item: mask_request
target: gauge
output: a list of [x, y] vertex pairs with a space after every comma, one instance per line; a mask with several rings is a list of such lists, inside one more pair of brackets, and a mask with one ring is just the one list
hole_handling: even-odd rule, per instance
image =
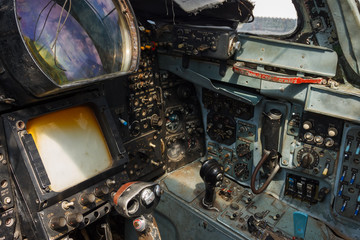
[[166, 119], [166, 128], [168, 132], [173, 133], [177, 132], [180, 129], [181, 125], [181, 120], [180, 113], [176, 112], [172, 112]]
[[178, 162], [182, 160], [185, 156], [185, 148], [184, 144], [180, 141], [176, 141], [172, 143], [171, 143], [168, 148], [167, 151], [167, 157], [168, 157], [170, 161], [174, 162]]
[[319, 162], [319, 156], [317, 152], [314, 149], [305, 147], [301, 149], [298, 151], [296, 159], [297, 160], [298, 166], [300, 166], [304, 168], [311, 169], [317, 166]]
[[216, 113], [209, 112], [207, 119], [207, 132], [209, 136], [212, 140], [219, 142], [217, 143], [222, 143], [227, 145], [231, 145], [235, 142], [236, 134], [236, 124], [234, 119], [230, 117]]
[[249, 174], [248, 165], [245, 163], [237, 163], [234, 167], [234, 172], [236, 176], [237, 177], [242, 180], [247, 180], [249, 176]]
[[249, 144], [243, 143], [241, 144], [239, 144], [236, 149], [236, 154], [237, 152], [238, 157], [242, 157], [246, 155], [246, 154], [250, 152], [250, 148]]

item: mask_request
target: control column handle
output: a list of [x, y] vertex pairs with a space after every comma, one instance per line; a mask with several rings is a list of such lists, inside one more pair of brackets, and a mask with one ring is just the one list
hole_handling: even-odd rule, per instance
[[203, 207], [207, 209], [214, 209], [213, 204], [215, 200], [215, 187], [219, 187], [221, 185], [224, 175], [224, 170], [223, 166], [219, 164], [216, 160], [212, 159], [208, 159], [210, 160], [205, 161], [202, 166], [200, 170], [200, 175], [203, 180], [205, 184], [206, 189], [205, 196], [202, 201]]
[[155, 219], [152, 214], [153, 210], [155, 209], [159, 202], [162, 191], [159, 185], [155, 183], [139, 182], [129, 182], [120, 187], [113, 197], [113, 201], [115, 206], [115, 210], [121, 215], [126, 218], [133, 220], [133, 225], [137, 233], [139, 240], [161, 240], [160, 233]]

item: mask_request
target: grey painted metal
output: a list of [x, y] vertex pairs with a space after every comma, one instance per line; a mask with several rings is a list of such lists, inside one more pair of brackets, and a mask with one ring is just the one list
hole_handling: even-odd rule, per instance
[[259, 95], [250, 94], [246, 92], [241, 90], [215, 86], [210, 79], [197, 72], [194, 71], [189, 68], [185, 69], [178, 64], [170, 64], [168, 63], [160, 66], [162, 69], [167, 70], [183, 78], [200, 86], [214, 91], [219, 93], [239, 100], [250, 104], [255, 105], [263, 98]]
[[360, 95], [358, 94], [347, 92], [343, 92], [339, 90], [332, 90], [328, 88], [319, 86], [309, 85], [308, 93], [307, 98], [305, 104], [305, 110], [339, 118], [347, 120], [356, 122], [360, 123]]
[[302, 44], [288, 42], [286, 41], [266, 39], [252, 36], [238, 35], [241, 43], [241, 49], [235, 53], [235, 60], [271, 66], [288, 69], [303, 73], [315, 74], [316, 75], [331, 77], [335, 76], [338, 59], [337, 53], [332, 50], [322, 47], [313, 46]]
[[[245, 76], [242, 76], [233, 72], [232, 66], [227, 66], [225, 76], [221, 76], [219, 73], [220, 65], [221, 64], [212, 62], [207, 62], [195, 59], [190, 59], [189, 64], [189, 69], [198, 73], [210, 79], [242, 86], [256, 89], [260, 89], [261, 80]], [[168, 70], [169, 65], [182, 66], [182, 58], [178, 56], [173, 56], [159, 54], [159, 64], [162, 69]]]
[[261, 83], [261, 91], [260, 89], [261, 94], [278, 99], [284, 99], [297, 102], [302, 104], [305, 102], [308, 85], [309, 84], [289, 84], [279, 83], [268, 81], [263, 80]]

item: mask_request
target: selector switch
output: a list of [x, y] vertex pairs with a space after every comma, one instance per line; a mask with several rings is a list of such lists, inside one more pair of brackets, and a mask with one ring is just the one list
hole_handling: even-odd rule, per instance
[[90, 205], [90, 204], [94, 203], [96, 198], [95, 194], [91, 193], [84, 193], [80, 195], [79, 203], [84, 206]]
[[49, 226], [51, 229], [56, 231], [59, 230], [63, 229], [66, 225], [66, 219], [63, 217], [54, 217], [50, 219]]

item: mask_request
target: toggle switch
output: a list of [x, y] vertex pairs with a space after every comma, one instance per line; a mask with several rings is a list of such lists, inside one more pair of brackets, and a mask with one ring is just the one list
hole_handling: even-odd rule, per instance
[[342, 175], [340, 179], [340, 183], [344, 181], [346, 174], [346, 169], [344, 169]]
[[325, 167], [322, 173], [323, 176], [327, 176], [329, 170], [330, 164], [328, 163], [326, 163]]
[[356, 173], [354, 171], [350, 180], [350, 184], [351, 186], [354, 182], [356, 177]]
[[349, 139], [345, 149], [345, 152], [349, 152], [350, 150], [350, 146], [351, 148], [352, 141]]
[[355, 154], [358, 155], [360, 154], [360, 143], [359, 143], [356, 149], [356, 150]]
[[74, 206], [74, 202], [73, 201], [69, 202], [67, 201], [63, 201], [61, 205], [64, 210], [66, 210], [73, 206]]
[[344, 189], [344, 185], [341, 185], [340, 189], [338, 193], [339, 198], [342, 194]]
[[357, 204], [357, 206], [355, 210], [354, 216], [357, 216], [359, 212], [360, 208], [360, 204]]
[[344, 200], [344, 202], [341, 208], [341, 212], [344, 212], [348, 202], [348, 200]]

